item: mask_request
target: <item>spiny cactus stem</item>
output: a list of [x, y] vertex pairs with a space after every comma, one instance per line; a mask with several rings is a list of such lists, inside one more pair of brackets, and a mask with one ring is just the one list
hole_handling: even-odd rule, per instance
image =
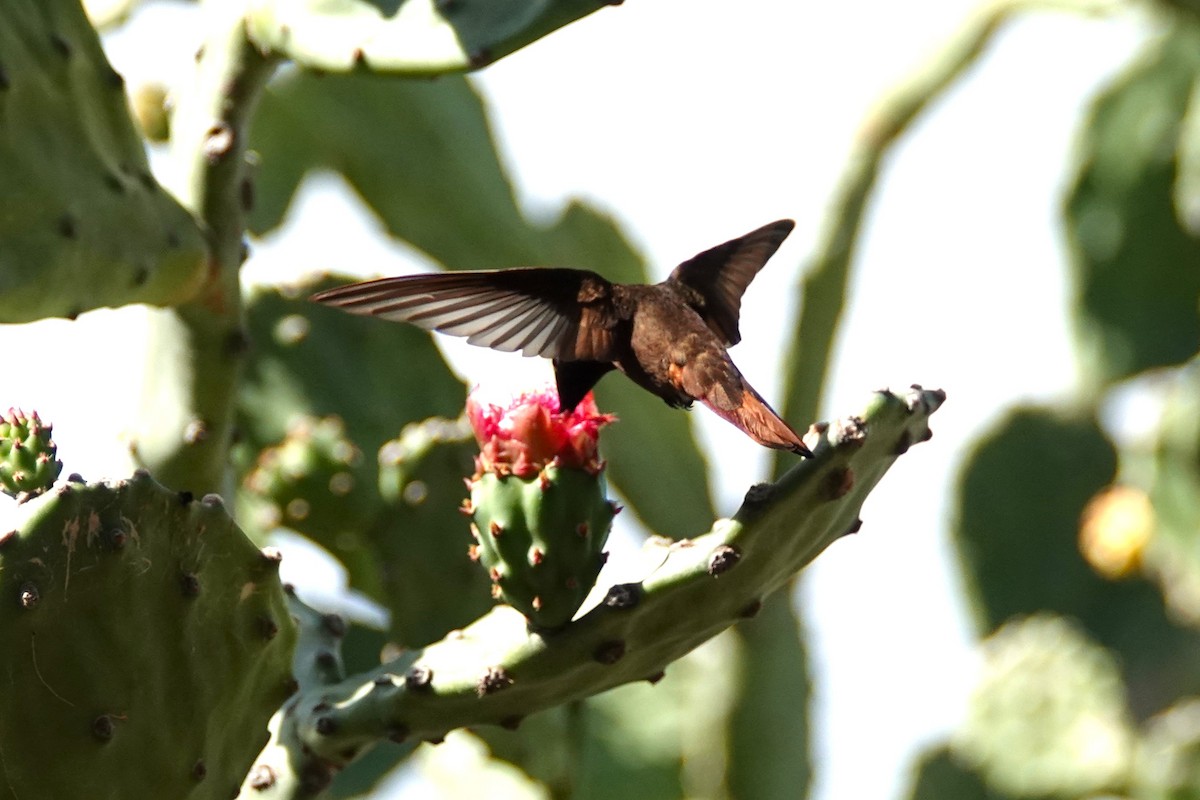
[[[410, 651], [376, 670], [306, 692], [285, 708], [272, 730], [275, 747], [301, 747], [305, 758], [335, 769], [372, 742], [403, 732], [418, 739], [434, 740], [460, 725], [503, 724], [547, 707], [569, 702], [622, 684], [658, 675], [673, 661], [759, 607], [762, 598], [784, 584], [821, 551], [857, 525], [863, 500], [898, 456], [898, 441], [924, 441], [928, 417], [944, 401], [944, 393], [916, 388], [905, 398], [881, 391], [860, 417], [813, 429], [807, 439], [816, 457], [800, 462], [776, 484], [752, 488], [738, 513], [695, 539], [670, 542], [651, 540], [633, 565], [620, 565], [620, 574], [641, 573], [640, 581], [611, 586], [591, 609], [556, 633], [532, 633], [522, 613], [501, 605], [471, 625], [424, 649]], [[425, 679], [420, 692], [413, 690], [403, 675], [420, 673]]]
[[231, 491], [224, 483], [232, 425], [234, 392], [245, 351], [238, 272], [244, 257], [245, 208], [243, 204], [249, 119], [262, 89], [277, 64], [249, 45], [237, 4], [209, 2], [212, 26], [197, 54], [194, 73], [188, 85], [180, 87], [173, 121], [172, 170], [166, 182], [184, 205], [200, 218], [207, 232], [210, 250], [209, 276], [204, 288], [191, 302], [151, 315], [142, 416], [133, 443], [134, 459], [167, 485], [199, 494]]

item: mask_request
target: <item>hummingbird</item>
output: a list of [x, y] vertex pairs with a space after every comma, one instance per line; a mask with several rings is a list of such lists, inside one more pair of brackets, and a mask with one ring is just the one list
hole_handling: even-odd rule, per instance
[[696, 399], [764, 446], [812, 456], [798, 434], [766, 403], [733, 363], [726, 349], [740, 342], [739, 322], [741, 299], [749, 284], [794, 228], [794, 222], [784, 218], [707, 250], [679, 264], [665, 280], [654, 285], [613, 283], [591, 270], [548, 267], [524, 267], [390, 277], [347, 285], [314, 294], [312, 300], [358, 314], [414, 324], [426, 329], [464, 338], [471, 344], [552, 359], [561, 411], [572, 410], [603, 376], [615, 368], [672, 407], [689, 407]]

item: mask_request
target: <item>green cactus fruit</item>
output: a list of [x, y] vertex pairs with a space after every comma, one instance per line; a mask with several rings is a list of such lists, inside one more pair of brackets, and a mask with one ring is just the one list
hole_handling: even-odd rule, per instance
[[62, 468], [62, 462], [56, 459], [57, 447], [51, 438], [52, 425], [42, 423], [36, 411], [29, 415], [19, 410], [10, 408], [6, 415], [0, 416], [0, 490], [23, 503], [52, 487]]
[[243, 488], [254, 500], [253, 526], [259, 533], [283, 525], [334, 549], [336, 541], [347, 533], [356, 533], [368, 524], [379, 504], [372, 487], [365, 484], [363, 454], [346, 436], [343, 421], [335, 416], [320, 418], [307, 415], [295, 418], [281, 444], [261, 450], [254, 468], [243, 481]]
[[485, 400], [477, 387], [467, 398], [467, 414], [481, 448], [475, 475], [468, 482], [471, 496], [465, 508], [472, 517], [472, 557], [481, 563], [493, 584], [493, 594], [523, 613], [537, 629], [555, 629], [568, 623], [587, 597], [604, 562], [603, 550], [617, 507], [607, 499], [604, 465], [597, 452], [598, 430], [614, 418], [599, 413], [590, 393], [575, 409], [561, 414], [556, 390], [548, 387], [494, 404]]
[[494, 594], [526, 615], [537, 628], [553, 629], [569, 622], [591, 589], [604, 562], [603, 549], [617, 508], [607, 499], [603, 475], [578, 468], [547, 465], [532, 479], [486, 472], [471, 480], [472, 533], [478, 545], [473, 551], [493, 582]]
[[291, 668], [295, 633], [278, 576], [279, 555], [256, 548], [238, 529], [215, 494], [199, 499], [169, 491], [142, 472], [116, 484], [72, 482], [21, 507], [16, 529], [0, 537], [0, 686], [0, 750], [7, 796], [25, 798], [172, 798], [204, 800], [232, 797], [268, 736], [268, 719], [295, 688]]

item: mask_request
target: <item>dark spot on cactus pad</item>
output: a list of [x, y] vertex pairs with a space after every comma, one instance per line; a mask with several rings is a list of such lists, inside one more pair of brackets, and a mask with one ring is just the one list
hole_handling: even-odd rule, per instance
[[492, 55], [490, 50], [486, 48], [480, 48], [473, 51], [469, 54], [469, 63], [472, 68], [479, 68], [485, 66], [490, 63], [492, 59]]
[[576, 533], [579, 538], [586, 539], [589, 534], [589, 527], [587, 522], [581, 522], [576, 527]]
[[69, 213], [65, 213], [58, 219], [58, 232], [65, 238], [73, 240], [78, 237], [78, 223], [74, 216]]
[[919, 441], [926, 442], [930, 440], [933, 436], [933, 430], [927, 427], [921, 436]]
[[857, 518], [850, 526], [843, 535], [850, 535], [858, 533], [861, 528], [863, 524], [863, 520], [861, 518]]
[[231, 331], [227, 334], [223, 343], [223, 352], [228, 357], [239, 357], [249, 352], [251, 344], [250, 338], [245, 330], [239, 327]]
[[283, 689], [283, 693], [284, 697], [289, 697], [295, 694], [299, 689], [299, 682], [294, 677], [290, 677], [284, 682]]
[[208, 163], [214, 165], [224, 158], [231, 150], [234, 142], [234, 130], [227, 122], [221, 121], [209, 128], [204, 139], [202, 151]]
[[91, 728], [94, 737], [98, 740], [104, 742], [110, 741], [113, 737], [115, 733], [115, 724], [112, 715], [107, 714], [103, 714], [94, 719]]
[[69, 310], [65, 316], [67, 320], [73, 321], [77, 319], [83, 311], [83, 310], [80, 306], [76, 306]]
[[15, 540], [18, 534], [17, 530], [11, 530], [0, 534], [0, 550]]
[[654, 685], [661, 681], [665, 676], [665, 671], [661, 670], [646, 677], [645, 680], [652, 685]]
[[518, 729], [523, 719], [523, 715], [511, 715], [503, 718], [498, 722], [499, 726], [507, 730], [514, 731]]
[[63, 58], [69, 58], [72, 52], [72, 48], [70, 42], [60, 33], [54, 32], [50, 34], [49, 41], [54, 50]]
[[387, 728], [387, 736], [392, 742], [399, 743], [403, 743], [411, 734], [411, 729], [405, 723], [394, 723]]
[[439, 745], [443, 743], [445, 739], [444, 735], [433, 735], [426, 737], [424, 741], [432, 745]]
[[36, 585], [32, 583], [25, 583], [20, 587], [18, 595], [18, 601], [22, 609], [29, 610], [35, 608], [38, 604], [40, 600], [40, 593]]
[[499, 666], [492, 666], [487, 668], [478, 681], [476, 687], [477, 695], [481, 697], [498, 692], [511, 686], [513, 681], [504, 668]]
[[330, 710], [332, 707], [328, 699], [329, 698], [323, 698], [311, 708], [311, 713], [318, 714]]
[[743, 618], [753, 618], [761, 611], [763, 604], [761, 599], [756, 599], [743, 608], [739, 613], [739, 616]]
[[0, 92], [10, 88], [11, 82], [7, 72], [4, 67], [0, 64]]
[[452, 13], [460, 9], [463, 5], [462, 0], [436, 0], [435, 6], [438, 11], [444, 15]]
[[143, 286], [148, 281], [150, 274], [150, 268], [144, 265], [139, 267], [133, 272], [132, 285], [138, 287]]
[[194, 499], [194, 495], [192, 492], [184, 490], [179, 492], [177, 496], [180, 505], [185, 507], [191, 504]]
[[425, 693], [432, 690], [433, 671], [429, 667], [422, 665], [414, 665], [406, 671], [404, 678], [406, 687], [409, 691]]
[[609, 665], [614, 664], [622, 658], [626, 651], [626, 646], [623, 640], [609, 640], [598, 645], [593, 652], [592, 656], [594, 660], [602, 664]]
[[182, 237], [178, 231], [173, 230], [167, 232], [166, 243], [169, 249], [178, 249], [182, 244]]
[[264, 791], [271, 788], [275, 785], [277, 778], [276, 774], [272, 767], [264, 764], [258, 764], [252, 771], [250, 777], [249, 784], [251, 788], [257, 791]]
[[198, 782], [203, 781], [207, 774], [207, 766], [202, 758], [194, 763], [190, 773], [193, 780]]
[[86, 483], [84, 479], [79, 473], [73, 472], [68, 476], [67, 481], [71, 483], [81, 484]]
[[184, 573], [179, 577], [181, 594], [186, 598], [193, 598], [199, 596], [201, 589], [201, 585], [198, 576], [193, 573]]
[[255, 624], [259, 636], [266, 641], [271, 641], [279, 634], [279, 626], [273, 618], [264, 615], [257, 618]]
[[715, 549], [713, 553], [710, 557], [707, 569], [709, 574], [714, 577], [718, 577], [734, 567], [741, 558], [741, 554], [739, 550], [732, 546], [728, 545], [721, 545]]
[[329, 650], [320, 650], [315, 656], [315, 663], [323, 670], [329, 670], [336, 669], [338, 665], [338, 660], [336, 654]]
[[352, 59], [356, 68], [366, 67], [366, 57], [364, 51], [359, 47], [355, 47], [352, 52]]
[[154, 192], [158, 190], [158, 184], [152, 174], [144, 170], [139, 170], [136, 174], [137, 179], [144, 189], [150, 192]]
[[893, 449], [893, 453], [898, 456], [907, 452], [911, 446], [912, 442], [911, 434], [907, 431], [903, 431], [898, 439], [896, 444]]
[[107, 189], [114, 193], [123, 195], [126, 191], [126, 187], [124, 183], [118, 175], [114, 173], [106, 173], [103, 178], [103, 183]]
[[766, 502], [772, 494], [773, 484], [767, 483], [758, 483], [749, 487], [744, 497], [744, 503], [751, 505], [760, 505]]
[[339, 639], [345, 636], [347, 628], [345, 621], [341, 616], [335, 613], [330, 613], [322, 615], [322, 625], [325, 631], [332, 636]]
[[239, 184], [239, 200], [242, 210], [249, 213], [253, 209], [255, 202], [255, 189], [253, 180], [248, 176], [243, 178]]
[[627, 610], [633, 608], [640, 602], [642, 594], [642, 587], [640, 583], [625, 583], [611, 586], [607, 592], [602, 602], [605, 606], [618, 610]]
[[853, 488], [855, 480], [853, 471], [848, 468], [833, 469], [820, 483], [820, 493], [823, 498], [830, 501], [838, 499], [844, 496]]
[[123, 89], [125, 84], [125, 79], [120, 73], [110, 67], [109, 67], [107, 72], [105, 73], [104, 78], [109, 87], [115, 89]]
[[321, 762], [315, 758], [308, 758], [305, 763], [300, 769], [300, 785], [302, 796], [309, 796], [322, 793], [334, 780], [334, 769], [332, 765]]
[[395, 688], [395, 684], [393, 676], [387, 674], [383, 674], [375, 677], [373, 680], [373, 685], [378, 688]]
[[335, 733], [338, 727], [336, 720], [332, 717], [328, 716], [320, 716], [315, 722], [315, 729], [317, 733], [323, 736], [329, 736]]

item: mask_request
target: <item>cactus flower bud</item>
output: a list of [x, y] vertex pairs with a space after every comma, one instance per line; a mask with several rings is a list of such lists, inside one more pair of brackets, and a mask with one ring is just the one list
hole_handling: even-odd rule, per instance
[[62, 462], [56, 458], [57, 448], [51, 438], [52, 426], [41, 421], [36, 411], [28, 415], [22, 411], [10, 408], [6, 414], [0, 416], [0, 490], [23, 502], [51, 488], [61, 472]]

